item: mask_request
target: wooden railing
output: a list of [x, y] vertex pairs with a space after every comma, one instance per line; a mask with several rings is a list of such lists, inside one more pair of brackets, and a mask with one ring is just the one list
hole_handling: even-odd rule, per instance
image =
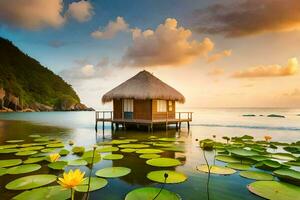
[[184, 120], [187, 121], [192, 121], [192, 116], [193, 112], [176, 112], [175, 114], [175, 118], [179, 120], [180, 121]]
[[97, 121], [103, 121], [107, 120], [108, 121], [112, 121], [113, 117], [113, 111], [96, 111], [95, 113], [95, 117]]

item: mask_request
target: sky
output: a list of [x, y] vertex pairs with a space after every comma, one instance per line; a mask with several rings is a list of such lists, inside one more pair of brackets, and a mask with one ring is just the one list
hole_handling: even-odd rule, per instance
[[9, 39], [25, 53], [38, 60], [41, 64], [63, 77], [76, 91], [84, 104], [98, 109], [109, 106], [101, 104], [101, 98], [103, 94], [142, 70], [147, 70], [168, 84], [174, 87], [186, 97], [186, 103], [180, 107], [300, 107], [300, 75], [299, 70], [300, 48], [300, 0], [152, 0], [31, 0], [0, 0], [0, 36]]

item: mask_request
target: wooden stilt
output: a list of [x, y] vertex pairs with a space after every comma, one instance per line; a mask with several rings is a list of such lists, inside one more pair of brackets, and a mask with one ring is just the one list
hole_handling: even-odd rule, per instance
[[188, 127], [188, 132], [190, 129], [190, 125], [189, 120], [187, 123]]
[[178, 131], [178, 122], [176, 122], [176, 131]]
[[97, 130], [97, 124], [98, 122], [96, 120], [95, 125], [95, 130], [97, 133], [98, 128]]

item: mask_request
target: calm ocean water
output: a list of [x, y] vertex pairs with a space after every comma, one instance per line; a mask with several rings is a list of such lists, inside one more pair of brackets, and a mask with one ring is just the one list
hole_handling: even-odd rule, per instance
[[[88, 147], [96, 143], [122, 137], [144, 139], [152, 135], [156, 135], [162, 137], [176, 137], [185, 141], [184, 147], [185, 151], [182, 153], [167, 152], [166, 156], [176, 158], [184, 158], [184, 165], [174, 168], [176, 170], [187, 174], [189, 178], [186, 182], [179, 184], [171, 184], [166, 186], [166, 188], [179, 194], [184, 199], [190, 200], [207, 199], [206, 194], [206, 174], [201, 173], [196, 170], [196, 166], [204, 163], [203, 156], [195, 139], [212, 138], [212, 135], [216, 135], [218, 140], [222, 140], [221, 136], [240, 136], [246, 134], [251, 135], [258, 139], [262, 140], [265, 135], [271, 135], [274, 141], [280, 141], [291, 142], [300, 140], [300, 115], [300, 109], [261, 109], [182, 109], [182, 111], [190, 111], [194, 112], [190, 133], [184, 125], [180, 133], [173, 130], [150, 133], [139, 131], [132, 131], [111, 133], [110, 124], [106, 124], [105, 128], [104, 139], [102, 136], [102, 131], [100, 123], [98, 133], [94, 131], [95, 121], [95, 112], [56, 112], [34, 113], [0, 113], [0, 144], [4, 144], [6, 140], [27, 138], [28, 135], [35, 134], [57, 136], [66, 142], [71, 139], [75, 140], [76, 145], [82, 145]], [[117, 161], [104, 160], [94, 166], [93, 172], [104, 167], [111, 166], [125, 166], [132, 169], [131, 175], [115, 179], [109, 179], [109, 183], [107, 187], [91, 193], [91, 199], [105, 199], [110, 200], [124, 199], [125, 195], [133, 189], [144, 186], [149, 186], [160, 187], [161, 185], [148, 181], [145, 174], [158, 168], [150, 167], [145, 164], [145, 160], [139, 158], [135, 155], [127, 155], [124, 159]], [[237, 173], [229, 176], [212, 175], [211, 183], [210, 187], [211, 199], [233, 200], [236, 199], [261, 199], [247, 191], [246, 185], [253, 181], [242, 178]], [[0, 176], [0, 199], [9, 199], [19, 193], [6, 190], [3, 186], [13, 179], [10, 175]], [[286, 118], [275, 118], [265, 117], [270, 114], [275, 114], [284, 115]], [[255, 114], [257, 117], [243, 117], [244, 114]], [[46, 166], [41, 169], [45, 173], [49, 173], [49, 170]], [[89, 169], [85, 167], [80, 168], [88, 173]], [[210, 152], [209, 156], [211, 162], [213, 156]], [[216, 164], [223, 165], [225, 164], [217, 161]], [[7, 159], [10, 156], [6, 156], [0, 159]], [[61, 172], [55, 172], [59, 176]]]

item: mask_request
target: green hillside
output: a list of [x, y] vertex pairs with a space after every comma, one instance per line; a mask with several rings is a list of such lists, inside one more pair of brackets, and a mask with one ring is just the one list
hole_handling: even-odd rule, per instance
[[0, 88], [4, 88], [5, 91], [19, 98], [24, 108], [27, 107], [34, 103], [39, 103], [54, 107], [59, 107], [62, 102], [80, 103], [80, 100], [78, 96], [71, 86], [65, 82], [62, 78], [43, 66], [36, 60], [30, 57], [21, 51], [9, 41], [0, 37]]

